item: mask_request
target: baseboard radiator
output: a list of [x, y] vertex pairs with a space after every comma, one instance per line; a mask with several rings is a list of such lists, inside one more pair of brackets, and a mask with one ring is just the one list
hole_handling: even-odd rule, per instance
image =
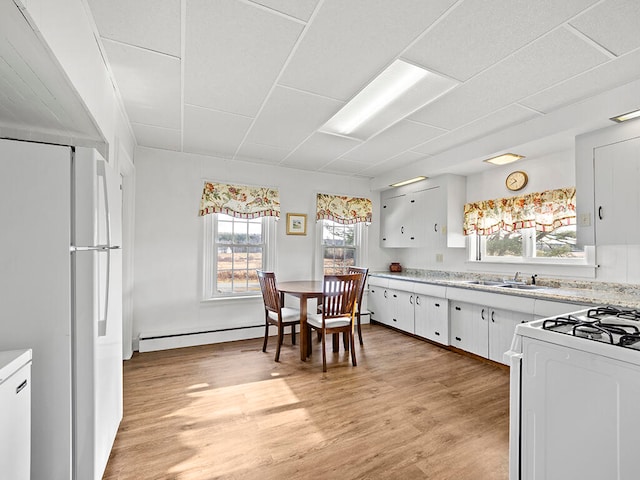
[[[173, 333], [142, 333], [139, 335], [138, 352], [147, 352], [177, 348], [209, 344], [256, 338], [261, 338], [264, 334], [264, 324], [257, 326], [251, 326], [236, 328]], [[272, 328], [270, 334], [274, 334], [276, 329]]]

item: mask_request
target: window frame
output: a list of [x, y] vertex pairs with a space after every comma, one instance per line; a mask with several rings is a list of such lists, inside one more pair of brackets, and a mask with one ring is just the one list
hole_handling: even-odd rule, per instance
[[[202, 301], [242, 298], [253, 298], [262, 296], [259, 287], [256, 291], [240, 292], [217, 292], [217, 252], [220, 245], [217, 241], [218, 233], [218, 221], [220, 215], [231, 216], [219, 213], [204, 216], [202, 276]], [[276, 217], [265, 216], [260, 218], [262, 225], [262, 231], [263, 243], [255, 245], [262, 245], [262, 270], [272, 270], [275, 263], [276, 241]], [[235, 221], [247, 221], [256, 219], [245, 219], [235, 217]]]
[[[355, 266], [360, 266], [367, 263], [368, 239], [368, 225], [360, 222], [354, 224], [354, 247], [355, 251], [354, 258]], [[317, 278], [321, 278], [324, 274], [324, 258], [325, 248], [323, 232], [324, 232], [324, 222], [329, 222], [334, 224], [341, 225], [340, 223], [325, 219], [321, 219], [316, 222], [316, 247], [317, 251], [316, 260], [316, 266]], [[343, 247], [333, 247], [336, 248], [345, 248]]]

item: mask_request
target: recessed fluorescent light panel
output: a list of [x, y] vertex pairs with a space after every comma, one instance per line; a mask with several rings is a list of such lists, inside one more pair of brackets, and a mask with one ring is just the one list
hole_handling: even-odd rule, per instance
[[496, 165], [503, 165], [511, 163], [520, 159], [524, 158], [524, 156], [511, 153], [507, 153], [501, 155], [484, 160], [486, 162]]
[[620, 123], [631, 119], [640, 117], [640, 110], [636, 110], [631, 112], [629, 112], [609, 119], [615, 122]]
[[377, 77], [354, 97], [323, 126], [319, 131], [365, 140], [411, 114], [455, 87], [459, 83], [453, 80], [436, 74], [401, 60], [396, 60]]
[[419, 176], [411, 179], [392, 184], [389, 186], [394, 187], [398, 187], [402, 186], [421, 181], [427, 179], [427, 177], [423, 176]]

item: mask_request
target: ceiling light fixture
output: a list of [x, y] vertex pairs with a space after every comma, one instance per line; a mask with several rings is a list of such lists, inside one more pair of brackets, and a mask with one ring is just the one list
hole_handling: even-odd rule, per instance
[[352, 137], [364, 140], [404, 118], [445, 93], [457, 85], [456, 81], [446, 78], [414, 65], [398, 59], [393, 62], [379, 75], [353, 98], [326, 123], [321, 127], [320, 132]]
[[610, 120], [614, 121], [615, 122], [620, 123], [631, 119], [640, 117], [640, 109], [638, 110], [632, 111], [621, 115], [610, 118]]
[[520, 159], [525, 158], [524, 156], [512, 153], [507, 153], [494, 157], [484, 160], [484, 162], [490, 163], [496, 165], [503, 165], [511, 163]]
[[425, 176], [419, 176], [411, 179], [395, 183], [390, 185], [392, 187], [398, 187], [402, 186], [421, 181], [422, 181], [428, 178]]

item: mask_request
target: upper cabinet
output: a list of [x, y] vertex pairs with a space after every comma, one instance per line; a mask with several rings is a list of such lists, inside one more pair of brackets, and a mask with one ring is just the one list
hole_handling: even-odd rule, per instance
[[435, 248], [454, 247], [465, 247], [465, 242], [462, 229], [463, 221], [463, 212], [466, 193], [466, 178], [455, 175], [445, 175], [419, 183], [422, 189], [411, 191], [389, 191], [387, 197], [383, 194], [381, 202], [381, 246], [394, 248], [409, 247], [431, 247]]
[[638, 189], [638, 179], [640, 179], [640, 137], [629, 140], [594, 148], [594, 172], [595, 180], [594, 185], [595, 213], [595, 244], [600, 245], [627, 244], [640, 244], [640, 224], [637, 220], [637, 216], [640, 209], [640, 189]]
[[575, 151], [576, 157], [576, 202], [578, 244], [582, 246], [591, 245], [615, 245], [640, 244], [640, 226], [636, 219], [640, 206], [640, 193], [637, 187], [637, 181], [640, 176], [640, 120], [634, 120], [581, 135], [576, 137]]

